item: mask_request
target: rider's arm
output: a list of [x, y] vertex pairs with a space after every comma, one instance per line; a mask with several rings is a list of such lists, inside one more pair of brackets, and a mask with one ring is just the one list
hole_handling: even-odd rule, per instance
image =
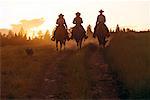
[[65, 26], [67, 29], [67, 25], [65, 19], [64, 22]]
[[58, 20], [57, 18], [56, 24], [58, 24]]
[[73, 24], [76, 24], [76, 21], [74, 17]]
[[104, 24], [106, 21], [106, 19], [104, 15]]
[[83, 23], [82, 17], [81, 19], [81, 23]]
[[99, 16], [97, 16], [96, 26], [99, 22]]

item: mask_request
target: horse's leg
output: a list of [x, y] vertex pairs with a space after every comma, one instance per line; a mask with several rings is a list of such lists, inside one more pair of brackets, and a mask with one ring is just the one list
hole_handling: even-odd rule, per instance
[[106, 43], [104, 34], [103, 33], [101, 38], [102, 40], [102, 48], [106, 47], [105, 46], [105, 42]]
[[62, 48], [62, 42], [64, 41], [60, 41], [60, 52]]
[[79, 42], [80, 44], [80, 50], [82, 46], [82, 38]]
[[104, 48], [104, 44], [103, 39], [102, 37], [98, 37], [99, 45], [101, 48]]
[[58, 40], [56, 40], [56, 49], [58, 52]]
[[79, 45], [79, 41], [76, 41], [77, 45], [77, 49]]
[[63, 41], [64, 48], [65, 50], [66, 40]]
[[98, 37], [99, 46], [101, 46], [101, 40], [99, 36]]

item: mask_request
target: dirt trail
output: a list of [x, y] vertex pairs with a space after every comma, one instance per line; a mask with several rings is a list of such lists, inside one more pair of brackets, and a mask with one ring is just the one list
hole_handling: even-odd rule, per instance
[[56, 54], [54, 58], [52, 63], [51, 61], [50, 63], [45, 71], [45, 74], [40, 78], [41, 82], [40, 83], [37, 91], [32, 98], [41, 99], [53, 99], [51, 98], [55, 99], [53, 98], [57, 99], [66, 98], [67, 95], [65, 94], [64, 96], [64, 93], [67, 93], [65, 92], [65, 88], [66, 88], [64, 84], [65, 84], [63, 71], [61, 69], [61, 64], [60, 64], [62, 61], [63, 60], [69, 56], [70, 54], [71, 56], [72, 51], [64, 51], [60, 52], [57, 52], [57, 56]]
[[[91, 76], [91, 82], [90, 86], [91, 88], [90, 93], [92, 97], [90, 98], [96, 99], [103, 98], [107, 99], [105, 98], [110, 98], [117, 99], [118, 97], [118, 90], [117, 90], [118, 88], [116, 82], [113, 78], [113, 75], [110, 69], [108, 64], [106, 63], [105, 62], [103, 56], [102, 50], [95, 50], [92, 54], [89, 60], [88, 66], [89, 65], [91, 65], [87, 68], [89, 68], [89, 72]], [[91, 45], [90, 49], [96, 48]]]
[[39, 87], [39, 89], [36, 94], [36, 97], [40, 99], [94, 99], [109, 98], [118, 99], [118, 89], [116, 81], [113, 78], [113, 76], [108, 65], [108, 64], [105, 63], [101, 49], [98, 49], [95, 45], [91, 44], [81, 50], [71, 51], [73, 50], [68, 50], [61, 52], [58, 53], [57, 57], [55, 57], [54, 62], [51, 62], [51, 63], [46, 70], [41, 83], [42, 83]]

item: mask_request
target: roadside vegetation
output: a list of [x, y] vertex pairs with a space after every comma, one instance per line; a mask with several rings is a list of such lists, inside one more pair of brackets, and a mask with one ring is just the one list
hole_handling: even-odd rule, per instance
[[117, 75], [123, 83], [126, 88], [128, 89], [129, 93], [129, 98], [150, 98], [150, 75], [150, 33], [137, 33], [131, 32], [129, 33], [119, 33], [113, 34], [113, 38], [114, 37], [111, 43], [110, 47], [106, 48], [104, 53], [106, 61], [108, 62], [114, 72], [118, 74]]

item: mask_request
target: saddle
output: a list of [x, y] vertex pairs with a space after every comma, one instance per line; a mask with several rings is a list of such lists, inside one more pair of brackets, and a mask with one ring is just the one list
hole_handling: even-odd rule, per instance
[[72, 37], [76, 38], [79, 37], [77, 38], [81, 37], [82, 38], [86, 36], [85, 34], [86, 32], [82, 25], [75, 25], [77, 26], [73, 27], [72, 32]]
[[108, 28], [104, 23], [99, 23], [99, 24], [95, 26], [94, 31], [94, 36], [97, 35], [102, 34], [106, 37], [109, 37], [110, 36]]
[[68, 39], [68, 33], [66, 28], [62, 25], [63, 26], [57, 26], [55, 32], [54, 30], [54, 34], [53, 38], [56, 38], [53, 40], [57, 39], [60, 40], [64, 39]]

